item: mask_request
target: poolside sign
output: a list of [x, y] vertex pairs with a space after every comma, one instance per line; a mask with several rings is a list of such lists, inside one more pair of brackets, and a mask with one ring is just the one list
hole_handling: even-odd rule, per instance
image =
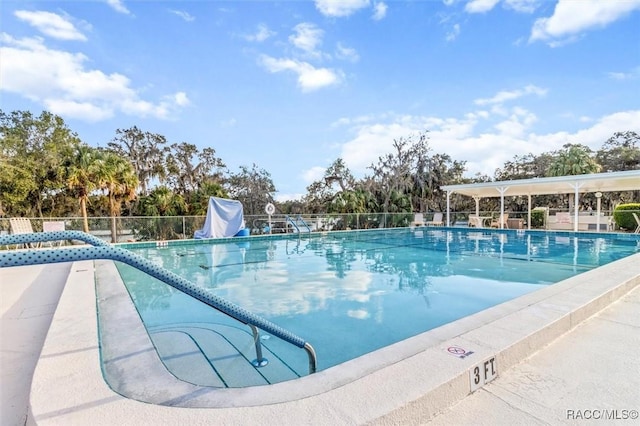
[[473, 392], [482, 387], [493, 380], [497, 377], [497, 365], [495, 356], [493, 356], [476, 365], [469, 370], [470, 384], [470, 391]]
[[451, 346], [446, 349], [448, 353], [461, 359], [463, 359], [474, 353], [473, 351], [469, 351], [461, 347], [457, 346]]

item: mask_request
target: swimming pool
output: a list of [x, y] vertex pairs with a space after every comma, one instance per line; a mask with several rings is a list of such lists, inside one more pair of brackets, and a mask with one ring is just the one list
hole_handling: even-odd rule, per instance
[[[331, 367], [564, 279], [640, 251], [634, 236], [504, 231], [486, 232], [462, 229], [421, 228], [346, 232], [300, 236], [246, 238], [212, 242], [171, 243], [168, 247], [128, 246], [135, 252], [302, 337], [316, 347], [320, 370]], [[287, 380], [307, 374], [306, 356], [299, 350], [278, 339], [262, 335], [270, 365], [249, 376], [242, 354], [249, 351], [251, 340], [244, 326], [215, 312], [210, 308], [125, 265], [119, 264], [118, 268], [165, 366], [176, 376], [188, 382], [206, 386], [250, 386]], [[223, 343], [235, 348], [238, 352], [216, 352]]]

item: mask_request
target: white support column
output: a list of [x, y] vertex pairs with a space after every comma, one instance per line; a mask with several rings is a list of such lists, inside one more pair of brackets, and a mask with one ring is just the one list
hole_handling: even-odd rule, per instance
[[449, 191], [447, 191], [446, 204], [446, 219], [447, 227], [451, 226], [450, 225], [450, 196], [451, 192]]
[[531, 194], [528, 194], [528, 207], [527, 226], [528, 230], [531, 230], [531, 213], [532, 199]]
[[596, 217], [596, 232], [600, 232], [600, 225], [601, 205], [601, 201], [602, 193], [598, 191], [598, 192], [594, 193], [597, 200]]
[[478, 196], [473, 196], [473, 198], [475, 201], [475, 213], [478, 218], [479, 216], [479, 203], [480, 197]]
[[509, 187], [500, 187], [495, 189], [497, 189], [497, 190], [500, 194], [501, 203], [499, 219], [498, 219], [500, 223], [500, 229], [504, 228], [503, 218], [504, 214], [504, 195], [506, 191], [507, 191]]
[[583, 184], [584, 183], [574, 183], [569, 185], [574, 189], [574, 232], [577, 232], [578, 230], [579, 211], [578, 207], [579, 199], [579, 188], [581, 188]]

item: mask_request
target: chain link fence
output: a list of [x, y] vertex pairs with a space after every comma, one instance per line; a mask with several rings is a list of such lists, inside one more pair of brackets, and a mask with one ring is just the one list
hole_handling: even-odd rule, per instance
[[[356, 230], [382, 228], [409, 227], [414, 220], [414, 213], [353, 213], [345, 214], [261, 215], [245, 215], [245, 223], [251, 235], [337, 231], [338, 230]], [[154, 241], [192, 239], [195, 231], [203, 228], [206, 216], [173, 216], [133, 217], [126, 216], [117, 218], [105, 217], [88, 217], [90, 233], [108, 242], [112, 242], [112, 229], [115, 229], [117, 242]], [[83, 219], [79, 217], [48, 217], [46, 218], [29, 218], [34, 232], [40, 232], [54, 224], [56, 230], [62, 227], [66, 230], [83, 230]], [[469, 215], [475, 215], [475, 211], [450, 212], [450, 226], [468, 226]], [[0, 234], [12, 233], [9, 218], [0, 218]], [[509, 218], [519, 218], [526, 224], [527, 212], [511, 212]], [[424, 220], [428, 221], [433, 219], [433, 213], [424, 213]], [[545, 228], [544, 223], [538, 224], [532, 219], [533, 228]], [[482, 216], [496, 216], [496, 212], [480, 212]]]
[[[381, 228], [408, 227], [414, 219], [414, 213], [356, 213], [346, 214], [265, 215], [245, 215], [245, 223], [251, 235], [316, 232]], [[89, 230], [91, 234], [110, 242], [112, 238], [112, 228], [114, 228], [118, 242], [172, 240], [193, 238], [194, 232], [203, 228], [206, 216], [177, 216], [131, 217], [92, 217], [88, 218]], [[66, 230], [83, 230], [83, 219], [79, 217], [47, 217], [45, 218], [29, 218], [34, 232], [40, 232], [53, 223], [58, 230], [61, 226]], [[9, 218], [0, 218], [0, 233], [7, 234], [11, 232]], [[433, 215], [427, 214], [426, 219]]]

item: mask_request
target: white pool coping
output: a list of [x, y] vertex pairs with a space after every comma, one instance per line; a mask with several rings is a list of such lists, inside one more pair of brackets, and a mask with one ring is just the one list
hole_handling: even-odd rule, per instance
[[[182, 407], [159, 405], [123, 397], [107, 385], [102, 376], [96, 317], [96, 299], [93, 261], [75, 262], [50, 327], [33, 379], [30, 408], [32, 424], [98, 425], [133, 424], [364, 424], [391, 414], [409, 404], [420, 406], [425, 418], [430, 418], [470, 394], [469, 370], [494, 356], [498, 375], [531, 355], [624, 295], [640, 284], [640, 254], [636, 254], [379, 350], [343, 364], [297, 380], [267, 386], [239, 389], [200, 389], [179, 401], [175, 401], [175, 391], [152, 379], [145, 381], [146, 371], [138, 370], [141, 386], [137, 390], [139, 399], [149, 398], [170, 403], [180, 403]], [[446, 349], [455, 346], [474, 353], [462, 359], [451, 355]], [[108, 262], [97, 262], [99, 274], [109, 273]], [[137, 326], [124, 321], [127, 332], [134, 332]], [[112, 293], [100, 297], [119, 297]], [[135, 380], [124, 383], [140, 385]]]

